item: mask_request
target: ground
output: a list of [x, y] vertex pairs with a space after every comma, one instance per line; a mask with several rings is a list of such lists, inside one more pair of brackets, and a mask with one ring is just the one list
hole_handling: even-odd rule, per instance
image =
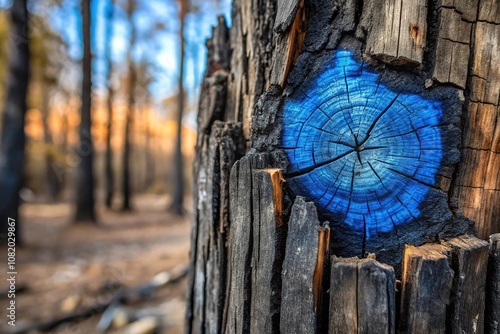
[[[99, 226], [70, 224], [72, 209], [71, 204], [23, 204], [21, 209], [25, 246], [16, 250], [17, 273], [16, 289], [26, 286], [26, 291], [16, 293], [16, 329], [69, 314], [106, 300], [118, 286], [134, 287], [148, 281], [156, 274], [188, 262], [190, 225], [189, 218], [182, 219], [167, 213], [167, 197], [144, 195], [134, 199], [135, 210], [130, 213], [114, 212], [98, 207]], [[160, 314], [164, 325], [161, 333], [182, 333], [185, 301], [186, 278], [179, 282], [157, 290], [151, 299], [130, 305], [130, 310]], [[97, 333], [96, 325], [100, 318], [100, 314], [80, 322], [60, 326], [50, 333]], [[0, 332], [4, 333], [12, 330], [5, 319], [0, 323]], [[2, 277], [6, 271], [6, 258], [0, 265]], [[3, 294], [0, 299], [2, 311], [7, 300]], [[6, 254], [4, 244], [1, 253]], [[1, 290], [5, 290], [3, 282]]]

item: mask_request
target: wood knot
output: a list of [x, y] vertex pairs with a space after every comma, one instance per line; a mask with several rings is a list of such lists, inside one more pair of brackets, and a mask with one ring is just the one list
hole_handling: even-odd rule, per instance
[[410, 39], [411, 37], [413, 41], [413, 45], [415, 49], [422, 47], [421, 43], [422, 43], [423, 32], [422, 29], [417, 24], [413, 23], [409, 25], [409, 33]]

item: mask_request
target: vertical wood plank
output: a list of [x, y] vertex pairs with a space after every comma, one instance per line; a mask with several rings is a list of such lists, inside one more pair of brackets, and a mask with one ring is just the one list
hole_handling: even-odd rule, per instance
[[498, 334], [500, 331], [500, 234], [495, 234], [490, 236], [489, 242], [490, 244], [488, 264], [488, 270], [486, 290], [486, 299], [485, 322], [485, 333]]
[[485, 292], [488, 256], [488, 243], [475, 237], [464, 235], [442, 243], [451, 249], [449, 253], [449, 258], [451, 258], [451, 267], [455, 273], [453, 281], [451, 301], [447, 311], [447, 332], [454, 333], [484, 333], [484, 327]]
[[[208, 239], [208, 243], [205, 273], [205, 307], [204, 314], [206, 319], [204, 327], [206, 333], [220, 333], [223, 317], [224, 302], [226, 294], [227, 244], [227, 235], [229, 224], [229, 214], [228, 210], [229, 202], [228, 192], [229, 188], [230, 169], [241, 153], [241, 127], [237, 124], [214, 121], [209, 142], [209, 151], [208, 155], [206, 188], [200, 187], [200, 190], [205, 191], [207, 197], [198, 203], [202, 206], [199, 211], [203, 214], [199, 217], [199, 224], [204, 230], [203, 237]], [[207, 244], [200, 243], [203, 248]], [[199, 251], [202, 255], [204, 251], [200, 249]]]
[[329, 332], [331, 334], [356, 333], [358, 326], [357, 297], [358, 267], [358, 258], [339, 258], [333, 255], [332, 260], [330, 276], [330, 309]]
[[359, 260], [355, 258], [343, 259], [333, 257], [331, 271], [330, 296], [330, 320], [329, 333], [395, 333], [395, 274], [393, 268], [372, 259], [365, 259]]
[[276, 219], [273, 183], [269, 172], [265, 170], [254, 170], [252, 173], [252, 211], [248, 213], [253, 215], [252, 227], [253, 233], [253, 240], [251, 265], [252, 269], [251, 280], [251, 285], [250, 330], [254, 333], [272, 333], [274, 327], [279, 326], [279, 318], [275, 320], [275, 314], [277, 310], [274, 309], [273, 298], [278, 292], [272, 283], [274, 272], [274, 264], [276, 260], [276, 245], [278, 233], [277, 229], [278, 227]]
[[251, 245], [252, 226], [251, 222], [252, 202], [251, 194], [247, 188], [252, 186], [251, 164], [250, 160], [245, 157], [235, 163], [230, 174], [230, 216], [231, 220], [230, 239], [230, 260], [228, 284], [229, 284], [228, 297], [226, 305], [227, 318], [226, 333], [248, 333], [250, 321], [249, 303], [250, 273]]
[[418, 334], [421, 333], [445, 333], [446, 329], [446, 309], [449, 302], [453, 276], [453, 272], [448, 263], [447, 253], [449, 250], [446, 246], [435, 244], [426, 244], [419, 247], [407, 245], [405, 250], [403, 266], [402, 289], [401, 316], [401, 324], [400, 328], [402, 332]]
[[[265, 275], [259, 267], [259, 273], [254, 273], [254, 267], [260, 265], [255, 263], [255, 255], [265, 250], [259, 250], [259, 246], [254, 238], [260, 235], [261, 220], [270, 219], [275, 223], [272, 183], [269, 173], [262, 171], [255, 171], [266, 167], [268, 163], [268, 158], [266, 154], [251, 154], [245, 156], [234, 164], [230, 174], [230, 186], [229, 191], [231, 227], [230, 225], [229, 246], [228, 289], [224, 312], [225, 316], [222, 328], [224, 333], [249, 333], [255, 324], [251, 323], [252, 308], [256, 306], [252, 304], [256, 294], [262, 294], [254, 284], [257, 275], [261, 280], [261, 275]], [[268, 202], [261, 204], [264, 198], [266, 194]], [[270, 300], [270, 294], [265, 299]], [[260, 183], [264, 179], [264, 186]], [[261, 321], [266, 322], [269, 317]], [[261, 214], [260, 209], [265, 210]], [[265, 251], [271, 251], [267, 247]]]
[[393, 268], [372, 259], [367, 259], [359, 263], [358, 276], [358, 290], [357, 294], [358, 304], [358, 333], [374, 334], [377, 333], [395, 333], [395, 274]]
[[296, 333], [311, 334], [316, 333], [316, 323], [317, 319], [315, 310], [314, 299], [314, 277], [316, 266], [315, 260], [318, 256], [318, 229], [320, 225], [314, 204], [310, 202], [305, 202], [304, 198], [299, 196], [296, 199], [292, 208], [291, 215], [288, 224], [288, 231], [286, 245], [286, 253], [283, 264], [282, 275], [282, 296], [280, 322], [280, 329], [282, 333]]

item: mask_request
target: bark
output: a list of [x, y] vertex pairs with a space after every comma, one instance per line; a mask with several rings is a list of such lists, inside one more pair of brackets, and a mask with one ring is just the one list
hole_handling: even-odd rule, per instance
[[113, 154], [111, 145], [113, 118], [113, 106], [114, 90], [111, 81], [113, 70], [113, 63], [111, 57], [111, 41], [113, 36], [114, 0], [111, 0], [108, 9], [107, 14], [106, 58], [108, 70], [106, 79], [108, 92], [107, 99], [107, 109], [108, 113], [106, 141], [105, 164], [104, 170], [105, 180], [105, 203], [108, 208], [111, 208], [113, 200], [114, 184], [114, 176], [112, 164], [113, 158]]
[[76, 206], [75, 221], [96, 223], [94, 189], [93, 160], [93, 150], [91, 128], [92, 123], [91, 116], [91, 95], [92, 91], [91, 70], [91, 63], [92, 59], [91, 50], [91, 42], [90, 31], [91, 27], [90, 0], [82, 0], [81, 4], [82, 8], [83, 53], [82, 68], [83, 79], [82, 84], [82, 94], [81, 117], [79, 129], [79, 144], [77, 149], [80, 159], [77, 170], [76, 199]]
[[28, 20], [27, 1], [14, 1], [11, 10], [11, 32], [9, 38], [10, 55], [6, 85], [5, 105], [3, 113], [0, 150], [0, 233], [4, 239], [8, 231], [8, 218], [16, 219], [16, 243], [20, 244], [22, 239], [19, 222], [19, 192], [22, 186], [23, 169], [25, 157], [25, 142], [26, 138], [24, 133], [25, 115], [27, 107], [26, 100], [30, 71], [29, 62], [30, 58], [28, 32]]
[[[484, 238], [500, 229], [499, 173], [499, 70], [497, 65], [500, 55], [500, 6], [496, 0], [455, 1], [447, 0], [414, 1], [298, 0], [237, 1], [233, 2], [232, 25], [229, 34], [222, 20], [208, 43], [208, 62], [200, 98], [197, 154], [195, 164], [195, 217], [192, 237], [191, 266], [186, 325], [187, 333], [263, 333], [290, 332], [290, 323], [299, 322], [294, 329], [305, 332], [347, 331], [393, 333], [397, 329], [439, 328], [452, 332], [481, 332], [484, 325], [485, 284], [491, 288], [497, 283], [486, 283], [487, 246], [482, 240], [457, 235], [474, 232]], [[234, 163], [228, 176], [218, 170], [219, 156], [209, 153], [218, 148], [209, 143], [224, 125], [241, 126], [246, 155]], [[418, 257], [406, 256], [403, 304], [396, 303], [395, 277], [401, 278], [405, 244], [416, 246], [451, 238], [442, 244], [447, 254], [428, 256], [424, 247]], [[296, 201], [301, 195], [317, 209], [307, 216], [311, 228], [297, 237], [297, 212], [304, 211], [305, 204]], [[412, 147], [411, 136], [421, 152], [390, 160], [395, 153]], [[286, 183], [282, 186], [264, 175], [275, 168], [281, 170]], [[375, 154], [377, 162], [389, 166], [387, 179], [372, 165]], [[230, 215], [221, 217], [212, 215], [227, 200]], [[426, 167], [411, 172], [401, 171], [412, 166], [411, 155]], [[370, 147], [369, 143], [387, 119], [378, 143]], [[325, 226], [331, 226], [331, 239], [323, 246], [328, 237], [318, 235]], [[426, 304], [430, 299], [440, 310], [432, 315]], [[408, 314], [419, 309], [428, 315], [417, 319]], [[490, 325], [497, 328], [497, 314], [487, 308], [493, 318]], [[444, 276], [431, 282], [435, 267]], [[227, 235], [224, 248], [215, 241]], [[311, 299], [331, 301], [312, 306]], [[402, 324], [396, 323], [396, 312], [404, 317]], [[353, 257], [365, 258], [375, 252], [378, 261]], [[374, 184], [382, 184], [383, 194], [374, 189]], [[371, 88], [373, 99], [362, 97]], [[390, 148], [392, 153], [372, 153]], [[403, 119], [411, 119], [404, 131]], [[289, 271], [301, 267], [300, 275]], [[373, 185], [364, 175], [373, 175]], [[424, 177], [422, 170], [435, 171]], [[335, 255], [332, 266], [326, 260]], [[353, 313], [341, 315], [348, 307]], [[242, 154], [233, 146], [233, 155]], [[339, 299], [346, 305], [339, 308]]]

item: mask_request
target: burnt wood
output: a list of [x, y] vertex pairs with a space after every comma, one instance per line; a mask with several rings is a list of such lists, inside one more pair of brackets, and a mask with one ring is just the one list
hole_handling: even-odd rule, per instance
[[338, 258], [334, 256], [332, 260], [330, 284], [330, 310], [329, 333], [395, 333], [395, 274], [393, 268], [370, 258], [365, 259], [351, 258]]
[[426, 244], [419, 247], [409, 246], [405, 247], [402, 282], [402, 298], [401, 307], [400, 330], [405, 333], [446, 333], [446, 309], [450, 302], [450, 295], [454, 273], [449, 264], [447, 255], [449, 251], [448, 247], [437, 244]]
[[499, 333], [500, 328], [500, 251], [499, 247], [500, 239], [500, 234], [495, 234], [490, 237], [490, 246], [488, 264], [488, 270], [486, 292], [485, 327], [485, 332], [490, 333]]
[[306, 201], [298, 195], [291, 210], [291, 215], [288, 224], [288, 230], [286, 246], [286, 252], [283, 264], [282, 277], [282, 289], [280, 329], [281, 333], [310, 333], [312, 334], [317, 332], [317, 321], [316, 308], [314, 302], [314, 278], [317, 262], [313, 259], [317, 259], [319, 254], [319, 231], [320, 225], [314, 204]]
[[[485, 328], [496, 328], [495, 299], [483, 291], [493, 291], [495, 273], [491, 263], [485, 283], [488, 248], [481, 240], [459, 235], [475, 230], [482, 239], [499, 230], [497, 222], [500, 207], [498, 107], [500, 12], [497, 0], [376, 1], [276, 0], [250, 1], [234, 0], [230, 30], [221, 18], [208, 45], [207, 71], [202, 86], [198, 119], [199, 129], [195, 167], [195, 217], [193, 231], [186, 332], [267, 333], [304, 331], [329, 332], [395, 332], [396, 326], [410, 332], [443, 331], [443, 321], [446, 333], [480, 333]], [[341, 171], [341, 182], [325, 177], [326, 191], [335, 203], [340, 183], [348, 188], [343, 200], [355, 205], [358, 214], [351, 216], [351, 224], [328, 205], [320, 205], [317, 178], [299, 192], [293, 183], [294, 173], [313, 178], [322, 173], [309, 173], [306, 167], [321, 170], [306, 158], [297, 170], [297, 158], [309, 144], [324, 156], [340, 151], [343, 143], [331, 143], [330, 153], [313, 134], [293, 147], [282, 144], [287, 129], [289, 141], [314, 131], [290, 131], [298, 122], [307, 123], [300, 115], [325, 106], [314, 102], [331, 97], [340, 113], [329, 121], [351, 125], [333, 129], [337, 135], [350, 135], [354, 142], [346, 146], [359, 170]], [[367, 165], [366, 152], [377, 153], [356, 140], [354, 130], [366, 121], [370, 135], [381, 124], [387, 125], [380, 135], [392, 136], [392, 147], [399, 150], [400, 161], [385, 160], [389, 176], [384, 183], [398, 181], [386, 194], [379, 193], [364, 209], [361, 199], [378, 190], [358, 181]], [[213, 150], [212, 131], [225, 127], [217, 121], [241, 128], [240, 135], [230, 136], [235, 153], [227, 162], [227, 173], [217, 179], [216, 165], [208, 155]], [[386, 96], [399, 95], [392, 105], [402, 104], [410, 111], [380, 113], [391, 105], [369, 101], [370, 112], [355, 104], [376, 75], [376, 88], [384, 87]], [[346, 73], [324, 80], [317, 80], [330, 69], [337, 54], [347, 51], [361, 70], [337, 63]], [[406, 150], [413, 142], [421, 144], [419, 153], [413, 152], [427, 169], [402, 174], [393, 171], [415, 166]], [[401, 280], [402, 305], [395, 311], [395, 275]], [[296, 224], [297, 208], [306, 206], [310, 223]], [[328, 94], [329, 83], [347, 86], [347, 95]], [[362, 216], [374, 215], [370, 233], [352, 226], [366, 226]], [[284, 109], [301, 94], [303, 103], [285, 115]], [[406, 261], [402, 268], [404, 250], [406, 244], [416, 247]], [[393, 209], [400, 204], [412, 213], [405, 218]], [[307, 257], [291, 252], [299, 245], [306, 245]], [[495, 249], [492, 242], [489, 258], [494, 264]], [[315, 203], [317, 219], [312, 218], [311, 202]], [[304, 196], [304, 204], [294, 204], [298, 195]], [[310, 122], [320, 132], [327, 128]], [[448, 293], [450, 272], [455, 274]], [[402, 95], [414, 97], [407, 101], [399, 100]], [[374, 252], [378, 261], [365, 258]], [[226, 155], [221, 142], [215, 146]], [[414, 101], [429, 103], [427, 109]], [[429, 150], [431, 142], [439, 150]], [[280, 171], [286, 181], [281, 185]], [[396, 324], [396, 312], [401, 321]]]
[[453, 280], [451, 297], [452, 301], [448, 307], [447, 312], [447, 332], [454, 333], [484, 333], [484, 319], [485, 299], [486, 277], [489, 246], [487, 242], [474, 237], [465, 235], [451, 239], [442, 244], [450, 248], [448, 255], [450, 259], [451, 267], [455, 274]]

